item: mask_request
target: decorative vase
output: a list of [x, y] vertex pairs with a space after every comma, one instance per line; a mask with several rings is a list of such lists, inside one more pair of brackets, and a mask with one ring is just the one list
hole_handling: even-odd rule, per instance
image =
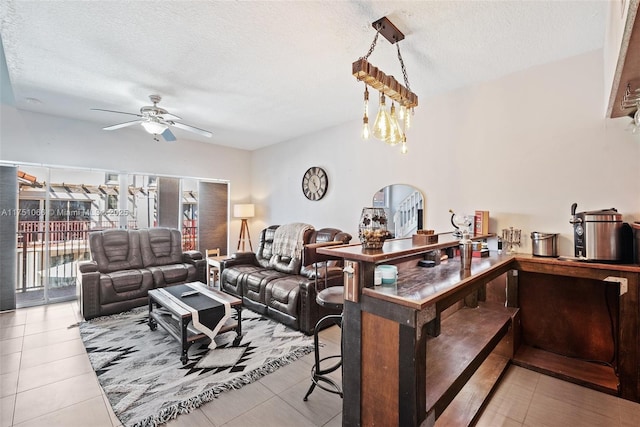
[[364, 249], [381, 249], [385, 240], [388, 236], [387, 226], [387, 220], [385, 212], [383, 208], [364, 207], [362, 211], [359, 224], [359, 238]]

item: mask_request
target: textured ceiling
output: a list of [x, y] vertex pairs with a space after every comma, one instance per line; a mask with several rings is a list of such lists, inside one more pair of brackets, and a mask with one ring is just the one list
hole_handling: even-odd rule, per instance
[[[90, 121], [98, 128], [132, 119], [128, 116], [89, 110], [99, 108], [136, 113], [142, 105], [149, 105], [148, 95], [156, 93], [163, 97], [160, 106], [183, 118], [182, 122], [212, 131], [211, 139], [175, 129], [178, 140], [186, 138], [246, 149], [254, 149], [350, 121], [360, 121], [363, 86], [351, 74], [351, 63], [367, 53], [375, 33], [370, 23], [385, 15], [406, 35], [400, 46], [412, 89], [423, 103], [434, 95], [538, 65], [603, 47], [607, 5], [606, 1], [383, 1], [231, 1], [50, 1], [1, 0], [1, 35], [16, 108]], [[369, 62], [403, 81], [395, 47], [381, 37]], [[139, 126], [110, 132], [138, 132], [149, 137]]]

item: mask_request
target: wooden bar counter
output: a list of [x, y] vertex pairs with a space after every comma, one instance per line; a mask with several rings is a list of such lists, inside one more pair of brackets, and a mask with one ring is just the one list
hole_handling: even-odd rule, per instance
[[[437, 244], [418, 246], [409, 238], [386, 241], [382, 249], [375, 251], [363, 250], [360, 244], [319, 249], [320, 253], [345, 260], [345, 302], [343, 314], [343, 426], [370, 426], [467, 425], [475, 421], [485, 401], [509, 363], [515, 363], [620, 396], [629, 400], [640, 401], [640, 345], [637, 338], [640, 320], [638, 290], [640, 266], [629, 266], [583, 263], [527, 256], [491, 253], [489, 257], [473, 258], [470, 270], [461, 270], [459, 258], [449, 259], [432, 268], [419, 267], [418, 263], [430, 251], [456, 246], [458, 242], [449, 234], [443, 234]], [[560, 283], [577, 277], [612, 286], [622, 294], [613, 306], [619, 310], [611, 320], [617, 328], [615, 340], [615, 368], [604, 370], [604, 387], [591, 377], [578, 378], [563, 369], [562, 357], [526, 345], [527, 336], [522, 335], [521, 314], [520, 295], [536, 295], [539, 276]], [[373, 286], [375, 266], [381, 264], [395, 264], [399, 270], [397, 286]], [[485, 301], [486, 283], [505, 276], [506, 304]], [[556, 356], [552, 362], [544, 361], [549, 354]], [[563, 363], [570, 366], [574, 358]], [[476, 236], [480, 239], [491, 236]]]

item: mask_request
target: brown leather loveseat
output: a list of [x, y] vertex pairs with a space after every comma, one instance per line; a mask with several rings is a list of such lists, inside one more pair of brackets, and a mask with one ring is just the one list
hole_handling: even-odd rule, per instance
[[256, 312], [268, 315], [279, 322], [312, 335], [316, 322], [331, 311], [316, 304], [316, 293], [328, 286], [342, 285], [342, 260], [330, 260], [316, 252], [317, 247], [347, 244], [351, 239], [351, 235], [334, 228], [326, 228], [315, 230], [312, 226], [300, 227], [305, 224], [288, 224], [281, 227], [299, 226], [301, 235], [299, 239], [300, 250], [297, 254], [289, 252], [284, 244], [278, 241], [281, 226], [273, 225], [261, 231], [257, 253], [243, 252], [235, 253], [221, 265], [221, 274], [220, 279], [221, 289], [242, 299], [244, 306]]
[[155, 288], [195, 281], [205, 282], [206, 261], [198, 251], [183, 252], [180, 230], [160, 227], [156, 228], [136, 230], [113, 229], [90, 232], [89, 237], [91, 260], [79, 263], [79, 268], [81, 283], [79, 289], [81, 311], [85, 319], [122, 312], [148, 303], [148, 291]]

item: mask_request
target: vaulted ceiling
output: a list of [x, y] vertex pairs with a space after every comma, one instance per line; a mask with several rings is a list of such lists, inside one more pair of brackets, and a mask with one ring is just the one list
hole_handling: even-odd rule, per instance
[[[162, 95], [161, 107], [182, 118], [184, 123], [210, 130], [214, 137], [207, 138], [176, 129], [175, 136], [251, 150], [351, 121], [360, 121], [363, 86], [351, 74], [351, 63], [366, 54], [376, 33], [370, 23], [386, 15], [406, 36], [400, 45], [411, 87], [422, 103], [436, 95], [538, 65], [602, 48], [608, 4], [604, 1], [275, 1], [45, 1], [2, 0], [1, 35], [13, 99], [16, 108], [92, 122], [98, 128], [132, 119], [120, 114], [90, 110], [96, 108], [137, 113], [142, 106], [149, 105], [149, 94]], [[381, 37], [369, 61], [402, 82], [402, 75], [395, 47]], [[141, 137], [151, 137], [138, 126], [110, 132], [139, 132]]]

